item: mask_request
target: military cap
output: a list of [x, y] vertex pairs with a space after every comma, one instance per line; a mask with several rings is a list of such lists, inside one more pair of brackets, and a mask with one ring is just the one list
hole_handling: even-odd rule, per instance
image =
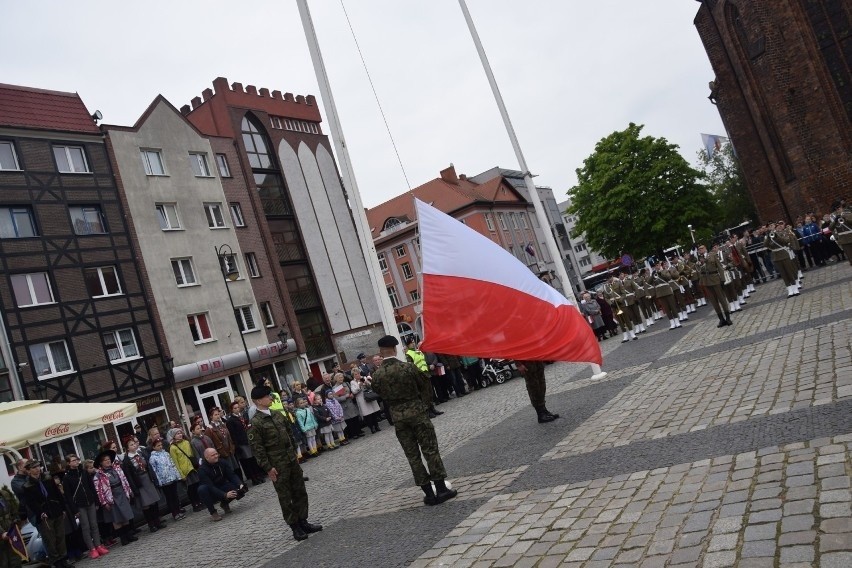
[[270, 395], [272, 391], [268, 386], [259, 385], [254, 387], [251, 391], [250, 395], [252, 400], [258, 400], [266, 396]]
[[361, 359], [365, 359], [366, 357], [366, 355], [362, 352], [356, 356], [356, 359], [360, 360]]
[[378, 347], [394, 347], [399, 345], [399, 341], [395, 336], [386, 335], [378, 340]]

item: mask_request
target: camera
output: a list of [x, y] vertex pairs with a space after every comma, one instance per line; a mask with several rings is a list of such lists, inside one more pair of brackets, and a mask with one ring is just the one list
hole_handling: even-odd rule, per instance
[[245, 486], [241, 486], [237, 491], [236, 501], [241, 499], [247, 494], [248, 490]]

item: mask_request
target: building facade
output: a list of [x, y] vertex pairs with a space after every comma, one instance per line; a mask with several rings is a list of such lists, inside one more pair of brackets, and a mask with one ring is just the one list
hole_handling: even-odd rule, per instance
[[740, 161], [748, 188], [761, 220], [793, 219], [809, 211], [826, 211], [834, 200], [852, 193], [852, 39], [848, 27], [852, 19], [852, 5], [846, 0], [778, 0], [774, 2], [751, 0], [702, 0], [694, 22], [715, 73], [710, 85], [710, 100], [717, 108]]
[[422, 326], [420, 322], [421, 267], [422, 263], [414, 201], [415, 197], [446, 213], [503, 247], [536, 274], [541, 274], [538, 259], [545, 258], [546, 247], [539, 241], [535, 230], [538, 226], [532, 205], [508, 182], [501, 176], [491, 177], [482, 183], [475, 183], [465, 176], [456, 174], [454, 165], [440, 171], [440, 177], [368, 210], [367, 215], [388, 294], [395, 311], [400, 335], [407, 338], [412, 333], [422, 337]]
[[[584, 232], [575, 236], [576, 216], [567, 212], [571, 204], [570, 199], [557, 205], [562, 217], [565, 235], [561, 237], [562, 248], [566, 253], [566, 260], [574, 266], [574, 271], [578, 276], [580, 282], [593, 271], [594, 267], [605, 264], [607, 260], [597, 252], [589, 248]], [[582, 284], [582, 291], [587, 289], [586, 284]]]
[[194, 128], [168, 101], [158, 96], [133, 127], [103, 126], [132, 228], [132, 233], [150, 292], [150, 304], [155, 307], [174, 377], [174, 395], [185, 419], [199, 414], [206, 423], [212, 407], [227, 408], [236, 395], [248, 396], [255, 380], [264, 376], [281, 386], [303, 377], [297, 357], [296, 341], [277, 337], [283, 327], [290, 334], [292, 311], [286, 309], [287, 297], [279, 295], [274, 279], [278, 269], [261, 245], [263, 225], [257, 223], [239, 167], [231, 166], [236, 161], [227, 144], [216, 146]]
[[[131, 239], [130, 231], [102, 134], [80, 97], [75, 94], [0, 84], [0, 285], [0, 312], [8, 341], [5, 365], [11, 372], [4, 377], [18, 380], [21, 398], [66, 402], [144, 401], [150, 414], [165, 417], [167, 406], [176, 415], [174, 400], [162, 394], [170, 385], [163, 358], [163, 348], [147, 298], [145, 283]], [[72, 451], [89, 457], [107, 433], [102, 427], [85, 433], [41, 445], [46, 461], [59, 458]]]
[[312, 374], [317, 375], [335, 360], [352, 360], [358, 352], [374, 350], [377, 339], [384, 334], [378, 302], [366, 274], [366, 262], [359, 246], [354, 222], [327, 136], [320, 131], [321, 118], [314, 96], [303, 97], [235, 83], [229, 86], [227, 79], [217, 77], [211, 89], [207, 89], [180, 110], [202, 134], [224, 140], [222, 144], [231, 144], [237, 154], [237, 164], [252, 190], [252, 200], [265, 218], [269, 233], [270, 255], [280, 266]]

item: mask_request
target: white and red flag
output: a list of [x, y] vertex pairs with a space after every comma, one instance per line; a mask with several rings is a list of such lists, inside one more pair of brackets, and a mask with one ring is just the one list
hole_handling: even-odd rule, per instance
[[423, 351], [470, 356], [531, 360], [588, 362], [600, 365], [602, 361], [601, 351], [593, 331], [575, 306], [556, 290], [541, 280], [511, 254], [486, 237], [420, 200], [415, 199], [419, 224], [422, 259], [422, 314], [424, 329]]

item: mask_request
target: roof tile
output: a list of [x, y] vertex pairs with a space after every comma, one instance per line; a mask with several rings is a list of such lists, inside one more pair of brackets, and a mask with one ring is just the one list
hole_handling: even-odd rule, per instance
[[33, 129], [96, 134], [100, 132], [85, 105], [77, 93], [55, 91], [5, 84], [0, 84], [0, 126], [27, 128]]

